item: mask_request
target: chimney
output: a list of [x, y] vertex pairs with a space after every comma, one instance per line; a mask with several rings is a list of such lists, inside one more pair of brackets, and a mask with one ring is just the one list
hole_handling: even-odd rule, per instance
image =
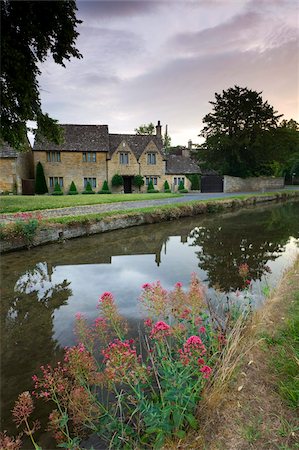
[[188, 142], [188, 147], [183, 149], [182, 152], [182, 156], [187, 157], [185, 158], [190, 158], [190, 153], [192, 149], [192, 142], [190, 139]]
[[156, 126], [156, 136], [162, 137], [161, 129], [162, 129], [160, 122], [160, 120], [159, 120]]

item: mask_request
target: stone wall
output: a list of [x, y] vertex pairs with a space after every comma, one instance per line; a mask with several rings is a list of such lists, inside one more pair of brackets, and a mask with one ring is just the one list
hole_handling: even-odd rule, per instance
[[93, 189], [97, 191], [101, 189], [104, 181], [107, 180], [108, 171], [107, 168], [106, 153], [102, 152], [96, 152], [96, 162], [83, 162], [83, 157], [82, 152], [61, 152], [61, 162], [47, 162], [47, 152], [34, 151], [34, 167], [39, 160], [42, 163], [48, 188], [49, 188], [49, 177], [63, 177], [63, 191], [67, 193], [73, 180], [76, 185], [78, 192], [82, 192], [84, 189], [84, 178], [96, 178], [96, 188]]
[[1, 174], [0, 181], [0, 192], [8, 191], [13, 193], [14, 185], [16, 182], [16, 158], [0, 158], [0, 170]]
[[176, 177], [176, 179], [184, 177], [184, 187], [189, 190], [191, 190], [191, 182], [187, 177], [185, 174], [173, 174], [169, 175], [165, 175], [163, 178], [163, 184], [165, 180], [167, 180], [170, 188], [172, 191], [173, 192], [177, 192], [178, 190], [178, 184], [175, 184], [174, 180]]
[[33, 163], [32, 151], [18, 153], [16, 157], [11, 158], [7, 157], [0, 158], [0, 171], [1, 175], [0, 180], [0, 192], [6, 191], [13, 192], [17, 189], [17, 193], [20, 194], [22, 193], [22, 179], [27, 179], [34, 178]]
[[225, 175], [224, 178], [224, 192], [256, 192], [254, 191], [261, 192], [270, 191], [273, 189], [279, 189], [284, 188], [284, 178], [282, 177], [277, 178], [271, 177], [255, 177], [245, 178], [233, 177]]

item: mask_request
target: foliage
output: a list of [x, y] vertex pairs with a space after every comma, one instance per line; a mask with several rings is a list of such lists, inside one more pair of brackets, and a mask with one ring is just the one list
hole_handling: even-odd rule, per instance
[[265, 173], [265, 166], [275, 160], [274, 154], [276, 149], [269, 145], [265, 145], [265, 140], [275, 135], [280, 117], [268, 103], [263, 101], [261, 93], [237, 86], [219, 94], [215, 94], [216, 101], [210, 102], [214, 110], [203, 118], [204, 127], [200, 135], [205, 138], [205, 142], [200, 148], [200, 153], [205, 161], [205, 167], [217, 170], [221, 173], [236, 176], [257, 176]]
[[29, 248], [32, 244], [32, 243], [41, 219], [40, 215], [34, 215], [31, 213], [25, 213], [21, 213], [15, 214], [14, 218], [14, 222], [6, 225], [1, 224], [0, 233], [1, 239], [6, 240], [19, 240], [24, 241]]
[[41, 162], [38, 162], [36, 166], [36, 170], [35, 187], [35, 193], [38, 194], [43, 194], [48, 193], [48, 189], [45, 178], [43, 166], [42, 166]]
[[5, 0], [1, 5], [1, 138], [15, 148], [20, 149], [24, 146], [28, 145], [26, 121], [32, 120], [37, 121], [38, 133], [58, 144], [61, 138], [59, 129], [55, 121], [42, 111], [40, 98], [38, 77], [41, 73], [40, 65], [44, 60], [51, 54], [56, 64], [64, 66], [65, 60], [69, 60], [73, 57], [78, 58], [82, 57], [75, 47], [75, 41], [78, 35], [76, 28], [82, 22], [76, 18], [76, 2], [72, 0], [66, 2], [54, 1], [41, 2], [43, 1], [20, 2]]
[[139, 188], [140, 190], [140, 187], [144, 185], [144, 178], [140, 175], [135, 175], [133, 181], [133, 185]]
[[165, 180], [164, 184], [163, 188], [164, 186], [164, 192], [171, 192], [171, 190], [169, 184], [167, 180]]
[[92, 189], [92, 187], [89, 181], [88, 181], [86, 185], [85, 190], [81, 193], [84, 194], [95, 194], [95, 193]]
[[153, 123], [151, 122], [147, 124], [143, 124], [139, 126], [139, 127], [134, 130], [137, 135], [154, 135], [155, 131], [155, 127]]
[[178, 190], [180, 191], [184, 189], [185, 187], [184, 186], [184, 182], [181, 180], [179, 183]]
[[[57, 363], [56, 367], [42, 366], [40, 375], [33, 375], [35, 396], [47, 401], [51, 400], [55, 408], [50, 415], [49, 427], [59, 445], [72, 449], [79, 448], [80, 442], [86, 433], [96, 434], [113, 449], [134, 448], [161, 448], [167, 439], [175, 437], [181, 438], [185, 435], [187, 427], [198, 428], [196, 411], [203, 387], [211, 375], [217, 355], [226, 343], [217, 330], [212, 328], [205, 313], [204, 290], [198, 279], [193, 275], [189, 289], [184, 291], [181, 283], [176, 283], [172, 292], [167, 292], [159, 282], [144, 285], [140, 300], [143, 310], [147, 315], [139, 342], [126, 338], [128, 325], [119, 314], [111, 293], [105, 292], [99, 299], [99, 316], [91, 326], [82, 314], [76, 314], [76, 333], [79, 341], [78, 345], [65, 349], [64, 361]], [[100, 359], [97, 355], [98, 347], [102, 349]]]
[[155, 194], [159, 193], [159, 190], [155, 189], [149, 189], [148, 188], [147, 193], [151, 194]]
[[151, 180], [150, 178], [149, 183], [147, 187], [147, 192], [156, 190], [154, 188], [154, 187], [152, 179]]
[[71, 195], [77, 195], [78, 193], [78, 191], [74, 182], [75, 181], [72, 181], [70, 187], [68, 194]]
[[199, 174], [191, 174], [186, 177], [190, 180], [191, 184], [191, 190], [200, 190], [200, 178]]
[[111, 191], [109, 189], [108, 183], [106, 179], [103, 183], [102, 189], [99, 191], [97, 192], [100, 194], [111, 194]]
[[163, 137], [163, 147], [166, 154], [169, 154], [171, 147], [171, 138], [168, 134], [167, 129], [167, 127]]
[[116, 187], [123, 186], [124, 182], [123, 177], [121, 175], [117, 174], [113, 175], [111, 182], [112, 186]]
[[53, 192], [52, 191], [52, 195], [56, 196], [63, 195], [63, 191], [62, 191], [59, 183], [57, 182], [56, 181]]

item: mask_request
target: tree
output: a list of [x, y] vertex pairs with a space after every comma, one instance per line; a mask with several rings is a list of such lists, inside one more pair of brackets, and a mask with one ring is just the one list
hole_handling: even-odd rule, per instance
[[263, 167], [271, 161], [271, 148], [264, 148], [263, 143], [265, 133], [276, 130], [280, 116], [268, 103], [263, 101], [261, 93], [237, 86], [215, 95], [216, 101], [210, 102], [213, 106], [213, 111], [203, 118], [204, 127], [200, 135], [206, 139], [204, 144], [201, 147], [200, 153], [204, 155], [206, 167], [216, 169], [221, 173], [236, 176], [255, 176], [263, 173]]
[[41, 163], [42, 162], [38, 162], [36, 168], [35, 190], [35, 193], [38, 194], [44, 194], [48, 192], [48, 190], [45, 178], [43, 167]]
[[69, 193], [67, 194], [72, 195], [77, 195], [78, 193], [78, 191], [74, 182], [75, 181], [72, 181], [70, 186]]
[[111, 182], [112, 186], [116, 187], [123, 186], [124, 182], [123, 177], [121, 175], [117, 174], [113, 175]]
[[138, 135], [154, 135], [155, 129], [155, 127], [153, 123], [151, 122], [147, 124], [143, 124], [139, 126], [139, 127], [135, 129], [135, 133]]
[[168, 129], [166, 124], [166, 129], [163, 138], [163, 147], [166, 154], [168, 154], [170, 153], [171, 145], [171, 138], [168, 133]]
[[78, 35], [76, 28], [82, 22], [76, 18], [76, 4], [75, 0], [61, 1], [22, 1], [2, 0], [1, 5], [1, 119], [0, 137], [16, 149], [21, 149], [27, 143], [27, 132], [26, 121], [32, 120], [37, 122], [38, 132], [54, 142], [59, 143], [61, 139], [60, 131], [56, 121], [42, 111], [40, 98], [38, 77], [41, 73], [40, 64], [51, 54], [56, 64], [65, 66], [64, 62], [72, 57], [81, 58], [82, 56], [75, 46], [75, 41]]
[[135, 175], [133, 179], [133, 182], [134, 186], [138, 187], [138, 188], [140, 192], [140, 187], [144, 185], [144, 178], [140, 175]]

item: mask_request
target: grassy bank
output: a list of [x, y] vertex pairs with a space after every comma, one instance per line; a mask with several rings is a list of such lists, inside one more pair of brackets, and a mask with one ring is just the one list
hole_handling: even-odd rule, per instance
[[298, 346], [299, 312], [299, 257], [293, 268], [287, 272], [278, 288], [270, 297], [261, 311], [254, 316], [245, 333], [243, 340], [239, 342], [239, 349], [231, 363], [235, 365], [234, 373], [227, 386], [223, 385], [222, 394], [218, 395], [217, 402], [209, 402], [209, 397], [215, 389], [212, 385], [206, 392], [207, 397], [200, 408], [202, 420], [202, 429], [200, 434], [190, 436], [181, 448], [200, 448], [212, 450], [245, 450], [249, 449], [274, 450], [287, 450], [298, 449], [299, 435], [299, 428], [297, 412], [299, 393], [299, 350]]
[[0, 201], [0, 213], [7, 213], [22, 212], [40, 210], [61, 208], [78, 206], [102, 204], [121, 202], [160, 199], [181, 196], [181, 194], [169, 194], [163, 193], [153, 194], [142, 193], [138, 194], [103, 194], [85, 195], [81, 194], [75, 195], [54, 196], [48, 195], [22, 196], [1, 196]]

